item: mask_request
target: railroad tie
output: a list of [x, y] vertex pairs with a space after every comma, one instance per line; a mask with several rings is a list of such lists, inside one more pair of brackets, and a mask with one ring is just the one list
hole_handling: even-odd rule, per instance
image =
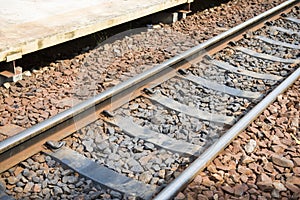
[[83, 176], [94, 181], [95, 182], [107, 188], [118, 191], [122, 193], [138, 197], [144, 199], [149, 199], [156, 193], [157, 189], [155, 186], [142, 183], [142, 182], [132, 179], [124, 175], [118, 173], [106, 167], [100, 165], [77, 152], [71, 149], [63, 147], [58, 150], [51, 152], [44, 152], [59, 162], [69, 167]]
[[231, 65], [225, 62], [217, 60], [210, 60], [209, 62], [218, 67], [226, 70], [232, 72], [243, 75], [255, 78], [262, 79], [274, 80], [277, 81], [283, 79], [283, 77], [276, 75], [271, 74], [259, 73], [251, 71], [238, 68]]
[[213, 81], [208, 80], [201, 77], [192, 75], [193, 74], [189, 74], [185, 76], [182, 77], [185, 79], [195, 83], [204, 87], [210, 89], [221, 92], [229, 94], [234, 96], [251, 99], [257, 99], [261, 97], [263, 95], [259, 92], [257, 92], [245, 91], [217, 83]]
[[144, 127], [140, 126], [132, 121], [133, 120], [128, 117], [117, 116], [112, 120], [106, 121], [112, 124], [121, 128], [123, 132], [133, 137], [136, 137], [151, 143], [159, 147], [163, 148], [172, 152], [175, 152], [183, 155], [196, 156], [200, 155], [201, 146], [193, 144], [183, 141], [172, 138], [168, 136], [151, 130], [151, 129]]
[[281, 46], [293, 49], [300, 49], [300, 45], [297, 45], [289, 43], [283, 42], [276, 40], [274, 40], [264, 36], [256, 36], [253, 38], [255, 38], [264, 42], [267, 43], [279, 46]]
[[286, 17], [282, 18], [292, 22], [300, 24], [300, 19], [292, 17]]
[[168, 108], [187, 115], [193, 117], [204, 120], [209, 121], [226, 124], [231, 125], [234, 123], [235, 119], [234, 117], [219, 114], [213, 113], [208, 112], [200, 110], [195, 107], [188, 106], [177, 101], [157, 93], [156, 94], [148, 96], [146, 97]]
[[283, 27], [274, 26], [270, 26], [270, 29], [273, 30], [279, 31], [290, 35], [296, 34], [294, 35], [300, 35], [300, 32], [294, 31], [296, 30], [281, 28]]
[[299, 59], [286, 59], [275, 56], [270, 55], [262, 53], [259, 53], [250, 49], [243, 47], [237, 46], [239, 47], [232, 47], [235, 48], [237, 50], [254, 57], [266, 60], [274, 61], [275, 62], [288, 63], [290, 64], [299, 63], [300, 61]]

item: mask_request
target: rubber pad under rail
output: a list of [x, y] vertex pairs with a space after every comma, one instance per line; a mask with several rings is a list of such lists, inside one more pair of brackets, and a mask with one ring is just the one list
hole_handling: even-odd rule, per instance
[[228, 94], [239, 97], [247, 98], [251, 99], [255, 99], [260, 98], [262, 94], [258, 92], [245, 91], [230, 87], [214, 82], [200, 77], [189, 74], [188, 75], [181, 77], [183, 78], [190, 81], [202, 86], [210, 89]]
[[283, 77], [277, 75], [269, 74], [264, 74], [251, 71], [238, 68], [231, 65], [225, 62], [216, 60], [210, 60], [209, 62], [218, 67], [226, 70], [232, 72], [243, 75], [255, 78], [262, 79], [274, 80], [277, 81], [282, 79]]
[[200, 152], [201, 147], [184, 141], [178, 140], [175, 139], [168, 136], [151, 130], [151, 129], [144, 127], [142, 127], [133, 122], [130, 118], [126, 117], [116, 116], [113, 120], [107, 121], [121, 128], [123, 132], [133, 137], [136, 137], [142, 139], [155, 145], [170, 151], [182, 154], [198, 156]]
[[102, 166], [80, 154], [77, 152], [63, 146], [62, 148], [54, 152], [45, 152], [59, 162], [71, 168], [78, 173], [83, 176], [94, 181], [95, 182], [103, 186], [120, 192], [126, 194], [134, 196], [145, 199], [149, 199], [155, 194], [156, 190], [155, 186], [148, 185], [143, 183], [120, 174], [106, 167]]
[[160, 104], [164, 106], [177, 111], [196, 118], [205, 120], [210, 121], [227, 124], [232, 125], [235, 121], [234, 117], [233, 117], [211, 113], [204, 111], [202, 111], [194, 107], [191, 107], [178, 102], [172, 99], [159, 94], [155, 94], [148, 97], [148, 98], [155, 101]]
[[262, 59], [267, 60], [268, 60], [276, 62], [287, 63], [291, 64], [295, 63], [299, 63], [300, 61], [299, 59], [286, 59], [270, 55], [262, 53], [259, 53], [255, 51], [251, 50], [247, 48], [241, 47], [234, 47], [235, 49], [240, 51], [251, 56]]

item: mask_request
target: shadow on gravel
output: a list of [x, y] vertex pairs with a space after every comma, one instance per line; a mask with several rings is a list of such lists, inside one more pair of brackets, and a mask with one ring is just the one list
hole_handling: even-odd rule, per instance
[[194, 1], [191, 5], [191, 9], [193, 12], [197, 12], [202, 11], [206, 9], [221, 5], [221, 4], [226, 3], [231, 1], [229, 0], [218, 0], [208, 1], [198, 0], [194, 0]]
[[[126, 23], [104, 30], [61, 44], [51, 47], [35, 52], [25, 55], [20, 59], [16, 61], [16, 66], [21, 66], [24, 71], [32, 69], [37, 69], [41, 67], [47, 66], [51, 63], [66, 59], [71, 59], [80, 54], [85, 53], [94, 48], [98, 46], [98, 45], [112, 36], [127, 30], [133, 29], [141, 27], [146, 27], [147, 24], [151, 24], [155, 14], [148, 16]], [[229, 2], [229, 0], [217, 0], [211, 1], [195, 0], [191, 5], [191, 10], [194, 12], [201, 11], [205, 9], [217, 6], [223, 3]], [[175, 7], [163, 12], [172, 12], [177, 11], [181, 9], [180, 7]], [[12, 65], [12, 63], [0, 63], [0, 69], [6, 68], [8, 65]], [[108, 42], [113, 42], [112, 40]]]

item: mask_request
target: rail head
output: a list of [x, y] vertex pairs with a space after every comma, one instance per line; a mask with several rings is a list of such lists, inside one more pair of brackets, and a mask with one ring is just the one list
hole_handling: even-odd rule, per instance
[[101, 93], [96, 96], [54, 116], [42, 122], [27, 129], [20, 133], [0, 142], [0, 155], [20, 144], [28, 140], [61, 123], [66, 120], [71, 118], [88, 109], [104, 101], [145, 80], [154, 75], [159, 73], [164, 70], [171, 67], [176, 64], [190, 57], [201, 52], [205, 49], [211, 46], [216, 44], [225, 38], [229, 38], [233, 35], [262, 20], [272, 14], [280, 11], [286, 7], [294, 3], [298, 2], [298, 0], [289, 0], [278, 6], [241, 24], [229, 30], [194, 47], [188, 50], [183, 53], [168, 60], [159, 65], [148, 70], [120, 84]]

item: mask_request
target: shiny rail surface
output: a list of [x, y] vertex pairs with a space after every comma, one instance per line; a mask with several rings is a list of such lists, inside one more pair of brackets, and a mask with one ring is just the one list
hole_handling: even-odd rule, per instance
[[[46, 153], [72, 169], [83, 176], [87, 177], [104, 186], [125, 193], [129, 193], [144, 199], [149, 199], [156, 195], [153, 199], [170, 199], [185, 186], [215, 157], [269, 105], [281, 93], [300, 77], [300, 68], [296, 69], [291, 75], [282, 82], [283, 76], [266, 74], [244, 70], [238, 70], [228, 64], [212, 59], [205, 60], [206, 62], [232, 72], [256, 78], [272, 80], [280, 84], [267, 95], [260, 92], [253, 92], [234, 88], [201, 78], [184, 71], [205, 58], [202, 54], [203, 50], [211, 51], [219, 46], [225, 45], [234, 38], [239, 38], [241, 34], [271, 18], [298, 2], [297, 0], [289, 0], [280, 5], [237, 26], [181, 54], [102, 93], [48, 119], [18, 134], [0, 142], [0, 173], [17, 163], [8, 163], [16, 151], [19, 158], [24, 159], [27, 155], [21, 155], [24, 149], [34, 148], [38, 140], [42, 145], [54, 133], [66, 130], [61, 139], [74, 133], [74, 125], [71, 121], [76, 116], [85, 120], [80, 126], [80, 128], [102, 117], [108, 122], [121, 129], [130, 136], [142, 139], [157, 146], [171, 151], [198, 157], [179, 177], [174, 180], [160, 192], [156, 194], [159, 189], [121, 175], [95, 163], [73, 151], [65, 147]], [[141, 96], [147, 98], [171, 110], [204, 120], [222, 124], [232, 127], [208, 148], [204, 152], [200, 146], [175, 140], [166, 136], [160, 136], [159, 133], [140, 126], [128, 118], [115, 116], [114, 111], [128, 101]], [[174, 77], [177, 77], [197, 84], [209, 89], [229, 94], [233, 96], [250, 99], [259, 103], [237, 122], [235, 117], [227, 116], [205, 112], [186, 105], [158, 93], [153, 88]], [[299, 65], [300, 59], [285, 59], [256, 52], [245, 47], [233, 46], [234, 50], [262, 59], [291, 64]], [[273, 42], [266, 37], [256, 37], [256, 39], [269, 43]], [[276, 44], [298, 49], [299, 47], [280, 42]], [[91, 108], [95, 108], [94, 115], [90, 117]], [[115, 182], [104, 178], [110, 176]], [[77, 163], [70, 158], [77, 158]], [[93, 173], [99, 174], [93, 178]], [[133, 95], [134, 90], [138, 92]]]

